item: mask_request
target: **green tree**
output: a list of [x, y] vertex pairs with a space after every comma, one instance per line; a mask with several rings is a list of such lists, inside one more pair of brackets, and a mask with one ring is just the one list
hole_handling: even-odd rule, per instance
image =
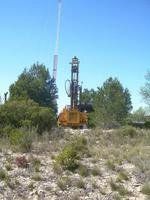
[[18, 78], [18, 79], [15, 83], [11, 85], [9, 89], [10, 95], [10, 100], [23, 99], [31, 99], [38, 103], [41, 106], [47, 107], [51, 107], [56, 113], [57, 111], [57, 106], [56, 102], [57, 96], [57, 88], [54, 79], [50, 77], [50, 75], [48, 69], [42, 64], [37, 63], [32, 65], [29, 70], [25, 69], [24, 70]]
[[140, 107], [140, 108], [133, 112], [131, 116], [131, 120], [134, 121], [140, 122], [141, 121], [145, 121], [146, 111], [144, 108]]
[[145, 76], [146, 81], [145, 85], [141, 88], [140, 92], [145, 102], [149, 107], [150, 105], [150, 71], [147, 71], [147, 74]]
[[106, 127], [107, 127], [123, 123], [123, 122], [128, 115], [132, 108], [131, 97], [128, 89], [126, 88], [124, 89], [122, 85], [117, 78], [114, 78], [110, 77], [103, 83], [102, 87], [98, 87], [96, 91], [90, 90], [93, 92], [88, 91], [84, 92], [83, 95], [86, 100], [92, 99], [93, 103], [94, 111], [95, 112], [90, 114], [90, 123], [97, 125], [102, 125]]
[[130, 111], [131, 111], [132, 107], [131, 99], [129, 91], [126, 87], [125, 90], [122, 85], [117, 78], [114, 78], [114, 80], [111, 76], [110, 78], [106, 80], [101, 88], [98, 88], [97, 94], [96, 105], [98, 111], [102, 112], [103, 118], [105, 122], [117, 122], [122, 123], [123, 121], [127, 116]]
[[87, 103], [85, 104], [91, 103], [92, 104], [94, 100], [95, 96], [95, 92], [94, 89], [88, 90], [89, 89], [84, 89], [84, 90], [81, 95], [81, 101], [83, 104]]

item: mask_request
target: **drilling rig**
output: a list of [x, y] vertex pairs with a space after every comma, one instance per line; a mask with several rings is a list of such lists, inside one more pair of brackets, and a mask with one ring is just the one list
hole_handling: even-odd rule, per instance
[[72, 59], [71, 66], [71, 80], [67, 80], [66, 83], [68, 82], [69, 84], [69, 89], [66, 88], [66, 91], [69, 98], [70, 96], [70, 105], [65, 107], [58, 117], [58, 125], [64, 127], [78, 128], [82, 128], [86, 126], [88, 121], [87, 114], [85, 110], [81, 110], [81, 99], [82, 87], [83, 86], [79, 85], [79, 60], [77, 57], [73, 57]]

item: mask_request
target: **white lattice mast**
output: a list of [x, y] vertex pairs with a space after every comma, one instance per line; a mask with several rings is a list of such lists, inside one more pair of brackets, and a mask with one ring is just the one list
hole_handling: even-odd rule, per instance
[[59, 45], [60, 31], [61, 14], [62, 2], [61, 0], [58, 0], [58, 12], [57, 21], [57, 25], [56, 40], [55, 49], [54, 53], [53, 64], [53, 77], [56, 81], [57, 73], [58, 59], [58, 51]]

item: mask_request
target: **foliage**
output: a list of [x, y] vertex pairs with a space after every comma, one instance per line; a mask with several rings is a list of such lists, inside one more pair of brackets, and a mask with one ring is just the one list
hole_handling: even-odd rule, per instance
[[36, 102], [41, 106], [46, 107], [50, 107], [56, 112], [57, 112], [57, 108], [56, 101], [55, 101], [57, 97], [57, 88], [56, 86], [55, 81], [52, 77], [51, 79], [48, 69], [42, 64], [36, 63], [31, 66], [29, 70], [25, 69], [24, 70], [20, 75], [18, 79], [15, 83], [11, 85], [9, 89], [10, 95], [10, 99], [13, 100], [27, 99], [31, 99]]
[[80, 163], [78, 170], [79, 174], [84, 177], [87, 177], [88, 176], [90, 171], [89, 170], [87, 167], [88, 166], [82, 165]]
[[128, 136], [132, 138], [138, 135], [137, 134], [136, 128], [135, 128], [131, 126], [124, 126], [119, 129], [118, 130], [119, 134], [124, 136]]
[[116, 168], [115, 164], [113, 160], [107, 160], [106, 164], [109, 169], [111, 170], [115, 170]]
[[62, 177], [58, 179], [57, 183], [58, 187], [62, 190], [66, 190], [68, 186], [72, 185], [71, 184], [71, 180], [67, 177]]
[[56, 162], [61, 165], [64, 169], [69, 169], [67, 170], [74, 171], [78, 166], [77, 162], [78, 156], [78, 154], [74, 147], [70, 146], [72, 145], [67, 145], [58, 156], [56, 159]]
[[77, 188], [81, 188], [85, 189], [85, 183], [82, 178], [81, 178], [77, 180], [76, 185]]
[[129, 180], [129, 178], [127, 172], [122, 170], [123, 171], [120, 171], [117, 178], [117, 182], [122, 182], [124, 179], [125, 181]]
[[118, 193], [122, 196], [129, 195], [130, 193], [124, 186], [120, 184], [116, 184], [112, 179], [110, 182], [111, 189], [114, 191], [118, 191]]
[[56, 118], [54, 113], [52, 109], [51, 108], [41, 107], [36, 103], [32, 100], [16, 100], [12, 101], [9, 101], [0, 107], [0, 122], [1, 120], [0, 128], [3, 129], [3, 132], [10, 132], [12, 128], [13, 128], [28, 127], [26, 128], [36, 127], [39, 133], [41, 133], [45, 131], [49, 131], [56, 122]]
[[145, 121], [146, 111], [146, 110], [141, 107], [140, 108], [133, 112], [133, 114], [131, 116], [131, 120], [133, 121], [137, 121], [137, 122], [141, 121]]
[[18, 129], [12, 128], [8, 133], [7, 131], [7, 135], [4, 137], [8, 137], [7, 138], [13, 149], [14, 147], [15, 151], [16, 149], [21, 151], [22, 152], [30, 152], [32, 148], [32, 144], [34, 135], [33, 132], [22, 128]]
[[31, 162], [33, 167], [35, 171], [35, 172], [39, 172], [40, 171], [41, 161], [37, 158], [32, 157]]
[[101, 172], [99, 168], [98, 167], [94, 167], [91, 171], [92, 175], [95, 176], [101, 176]]
[[92, 102], [94, 108], [94, 112], [89, 115], [89, 124], [92, 126], [102, 126], [106, 128], [117, 127], [121, 124], [125, 122], [124, 121], [128, 115], [132, 108], [132, 106], [130, 94], [128, 89], [126, 88], [124, 89], [122, 85], [117, 78], [113, 78], [111, 77], [104, 82], [102, 87], [98, 87], [96, 91], [92, 90], [84, 90], [83, 94], [82, 95], [82, 101]]
[[77, 161], [78, 161], [79, 157], [80, 159], [81, 154], [85, 153], [87, 150], [86, 143], [86, 139], [83, 137], [79, 137], [77, 138], [76, 138], [71, 142], [70, 143], [65, 145], [65, 146], [58, 156], [56, 158], [56, 160], [55, 158], [57, 164], [61, 166], [65, 169], [67, 169], [71, 171], [73, 171], [79, 166]]
[[12, 169], [12, 167], [10, 163], [7, 163], [5, 166], [5, 167], [7, 171], [11, 171]]
[[4, 169], [0, 169], [0, 180], [6, 180], [7, 178], [7, 174], [5, 170]]

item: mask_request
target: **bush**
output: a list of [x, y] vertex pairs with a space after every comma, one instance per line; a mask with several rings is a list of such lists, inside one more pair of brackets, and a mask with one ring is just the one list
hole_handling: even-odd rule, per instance
[[82, 155], [87, 152], [86, 142], [87, 144], [87, 142], [85, 138], [83, 137], [77, 137], [79, 138], [75, 138], [72, 143], [66, 144], [66, 145], [60, 153], [56, 158], [55, 161], [56, 159], [56, 164], [62, 165], [61, 166], [65, 169], [69, 169], [67, 170], [74, 171], [78, 166], [78, 162], [77, 162], [81, 155]]
[[9, 101], [0, 107], [0, 119], [1, 123], [0, 125], [0, 129], [5, 131], [5, 127], [9, 127], [16, 128], [25, 127], [29, 128], [32, 127], [36, 127], [38, 132], [41, 133], [45, 131], [49, 131], [56, 123], [56, 117], [52, 109], [51, 108], [41, 107], [38, 104], [31, 100], [12, 100], [14, 101]]
[[79, 169], [77, 170], [79, 170], [79, 174], [84, 177], [87, 177], [88, 176], [90, 171], [89, 170], [85, 165], [81, 165], [80, 163]]
[[30, 152], [32, 148], [33, 137], [33, 133], [31, 131], [24, 129], [13, 129], [9, 132], [8, 137], [9, 141], [12, 146], [16, 149], [17, 147], [20, 151], [25, 152]]
[[0, 169], [0, 180], [6, 180], [7, 178], [7, 174], [5, 170], [4, 169]]
[[118, 193], [122, 196], [129, 195], [130, 193], [124, 186], [120, 184], [116, 184], [112, 179], [110, 183], [110, 184], [112, 191], [118, 191]]
[[99, 168], [98, 167], [94, 167], [91, 171], [92, 175], [95, 176], [101, 176], [101, 172]]
[[118, 182], [122, 182], [123, 180], [128, 181], [129, 179], [128, 175], [126, 171], [123, 171], [119, 172], [117, 179]]
[[107, 160], [106, 164], [108, 168], [108, 169], [112, 170], [116, 170], [114, 169], [116, 168], [114, 160]]
[[56, 160], [57, 163], [61, 165], [64, 169], [69, 169], [67, 170], [73, 171], [78, 167], [77, 160], [78, 158], [78, 154], [74, 147], [70, 146], [72, 145], [67, 145], [57, 157]]
[[128, 136], [132, 138], [138, 135], [137, 134], [136, 128], [135, 128], [131, 126], [125, 126], [121, 128], [117, 131], [123, 136]]
[[66, 190], [67, 188], [67, 187], [71, 186], [71, 179], [70, 181], [69, 177], [62, 177], [58, 179], [57, 183], [58, 187], [62, 190]]

